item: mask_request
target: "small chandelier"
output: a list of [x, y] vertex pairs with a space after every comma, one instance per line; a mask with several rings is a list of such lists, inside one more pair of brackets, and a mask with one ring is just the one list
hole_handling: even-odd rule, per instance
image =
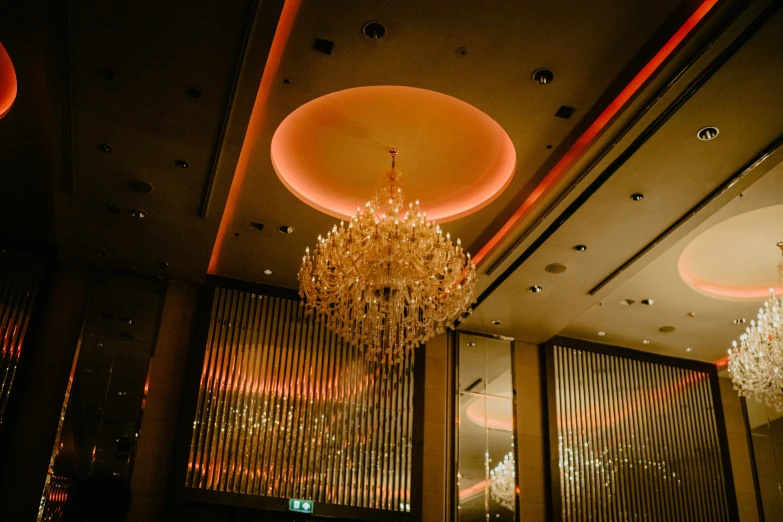
[[347, 225], [342, 221], [325, 237], [319, 236], [313, 253], [308, 247], [299, 272], [300, 294], [308, 307], [322, 315], [328, 327], [339, 334], [348, 342], [364, 350], [368, 360], [398, 361], [409, 351], [425, 343], [428, 339], [450, 327], [459, 315], [470, 312], [476, 279], [476, 270], [469, 253], [464, 253], [459, 239], [453, 245], [449, 234], [443, 236], [440, 227], [426, 219], [426, 213], [420, 211], [418, 200], [404, 208], [403, 192], [399, 185], [401, 174], [395, 167], [395, 158], [399, 151], [391, 148], [392, 166], [385, 174], [386, 183], [363, 208], [359, 207]]
[[516, 485], [513, 453], [510, 452], [504, 456], [503, 461], [499, 463], [490, 472], [489, 489], [491, 498], [505, 508], [512, 511], [515, 511], [515, 497]]
[[[740, 396], [751, 397], [779, 411], [783, 411], [783, 299], [775, 296], [774, 289], [770, 288], [770, 296], [759, 310], [757, 317], [740, 337], [739, 344], [735, 340], [729, 352], [728, 370], [734, 384], [734, 389], [738, 391]], [[779, 276], [783, 282], [783, 261], [777, 265]], [[777, 246], [783, 251], [783, 242], [778, 242]]]

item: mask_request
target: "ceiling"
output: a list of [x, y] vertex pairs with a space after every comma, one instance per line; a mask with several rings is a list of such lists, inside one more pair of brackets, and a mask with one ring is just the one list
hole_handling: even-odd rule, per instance
[[[18, 100], [0, 124], [0, 144], [9, 183], [2, 206], [8, 227], [0, 238], [36, 238], [56, 245], [62, 260], [196, 282], [211, 274], [293, 288], [301, 256], [337, 219], [303, 202], [280, 179], [271, 158], [272, 139], [280, 124], [299, 108], [323, 96], [357, 87], [397, 85], [433, 91], [466, 102], [503, 128], [516, 154], [514, 173], [506, 188], [478, 210], [442, 225], [474, 254], [481, 251], [479, 306], [459, 327], [539, 343], [558, 333], [686, 357], [715, 361], [738, 330], [732, 319], [751, 316], [758, 303], [716, 300], [697, 292], [682, 281], [676, 266], [687, 245], [706, 229], [745, 212], [781, 203], [775, 144], [783, 133], [782, 83], [783, 15], [772, 1], [626, 1], [497, 3], [491, 9], [473, 2], [244, 1], [227, 4], [165, 1], [129, 3], [68, 2], [67, 13], [22, 5], [0, 7], [0, 39], [14, 62], [19, 84]], [[366, 200], [388, 164], [387, 149], [415, 135], [417, 111], [406, 111], [390, 125], [380, 112], [360, 127], [374, 141], [352, 157], [349, 140], [338, 145], [340, 164], [329, 174]], [[448, 181], [462, 162], [442, 147], [436, 155], [411, 145], [399, 155], [399, 166], [414, 187], [423, 180], [472, 189], [467, 168], [459, 184]], [[379, 20], [387, 30], [377, 41], [361, 34], [364, 23]], [[554, 71], [554, 82], [540, 86], [530, 76], [542, 66]], [[721, 129], [717, 139], [701, 142], [695, 134], [708, 124]], [[677, 32], [696, 10], [705, 16], [691, 32]], [[316, 166], [322, 142], [301, 162]], [[333, 43], [328, 54], [313, 48], [317, 38]], [[472, 160], [486, 152], [484, 148], [460, 150]], [[575, 109], [570, 119], [554, 116], [562, 106]], [[568, 266], [558, 275], [545, 270], [552, 262]], [[677, 47], [664, 45], [673, 35], [684, 38]], [[292, 235], [277, 232], [283, 224], [294, 228]], [[544, 287], [540, 294], [526, 292], [532, 284]], [[659, 333], [660, 326], [676, 326], [674, 333]], [[28, 35], [18, 27], [36, 27]]]

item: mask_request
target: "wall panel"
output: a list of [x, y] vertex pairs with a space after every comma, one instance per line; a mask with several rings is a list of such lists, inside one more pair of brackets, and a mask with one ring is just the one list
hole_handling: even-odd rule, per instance
[[413, 416], [413, 358], [411, 353], [399, 364], [386, 366], [366, 361], [360, 351], [346, 344], [296, 301], [225, 288], [215, 289], [186, 478], [188, 488], [270, 497], [307, 499], [315, 502], [393, 511], [410, 512]]
[[580, 342], [560, 339], [548, 347], [548, 370], [552, 383], [550, 405], [551, 450], [553, 454], [553, 486], [556, 510], [564, 521], [633, 521], [637, 520], [676, 521], [728, 521], [736, 510], [731, 501], [733, 486], [724, 453], [725, 441], [721, 439], [722, 412], [716, 411], [714, 400], [716, 375], [697, 363], [680, 366], [672, 358], [636, 357], [633, 351], [618, 349], [614, 354], [610, 346], [593, 350]]

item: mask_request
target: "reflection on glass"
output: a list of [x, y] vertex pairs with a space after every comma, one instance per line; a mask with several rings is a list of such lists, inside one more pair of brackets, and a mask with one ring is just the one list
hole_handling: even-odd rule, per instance
[[458, 491], [458, 519], [463, 522], [494, 521], [516, 521], [516, 487], [511, 366], [511, 342], [459, 333], [458, 372], [458, 386], [459, 416], [457, 481]]
[[39, 511], [39, 521], [56, 521], [61, 519], [63, 505], [67, 499], [69, 487], [75, 482], [90, 476], [115, 476], [130, 479], [134, 451], [141, 423], [148, 372], [165, 283], [157, 280], [112, 273], [104, 273], [94, 278], [91, 290], [91, 301], [78, 349], [72, 379], [64, 400], [64, 407]]
[[747, 400], [746, 404], [753, 445], [753, 449], [763, 509], [764, 519], [768, 521], [775, 520], [783, 520], [783, 413], [751, 400]]

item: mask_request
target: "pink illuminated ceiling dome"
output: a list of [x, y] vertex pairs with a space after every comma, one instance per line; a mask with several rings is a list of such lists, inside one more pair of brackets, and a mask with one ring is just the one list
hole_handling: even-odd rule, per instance
[[317, 98], [296, 109], [280, 125], [272, 138], [271, 157], [278, 177], [290, 191], [307, 204], [337, 218], [348, 218], [369, 200], [383, 182], [383, 172], [390, 167], [389, 148], [398, 148], [397, 167], [403, 174], [402, 185], [408, 201], [419, 200], [429, 219], [442, 222], [456, 219], [476, 211], [493, 201], [509, 184], [514, 174], [516, 155], [511, 140], [499, 124], [480, 110], [456, 98], [429, 90], [400, 86], [371, 86], [343, 90]]
[[17, 92], [17, 84], [16, 75], [10, 57], [0, 42], [0, 120], [4, 117], [10, 109], [15, 99]]

